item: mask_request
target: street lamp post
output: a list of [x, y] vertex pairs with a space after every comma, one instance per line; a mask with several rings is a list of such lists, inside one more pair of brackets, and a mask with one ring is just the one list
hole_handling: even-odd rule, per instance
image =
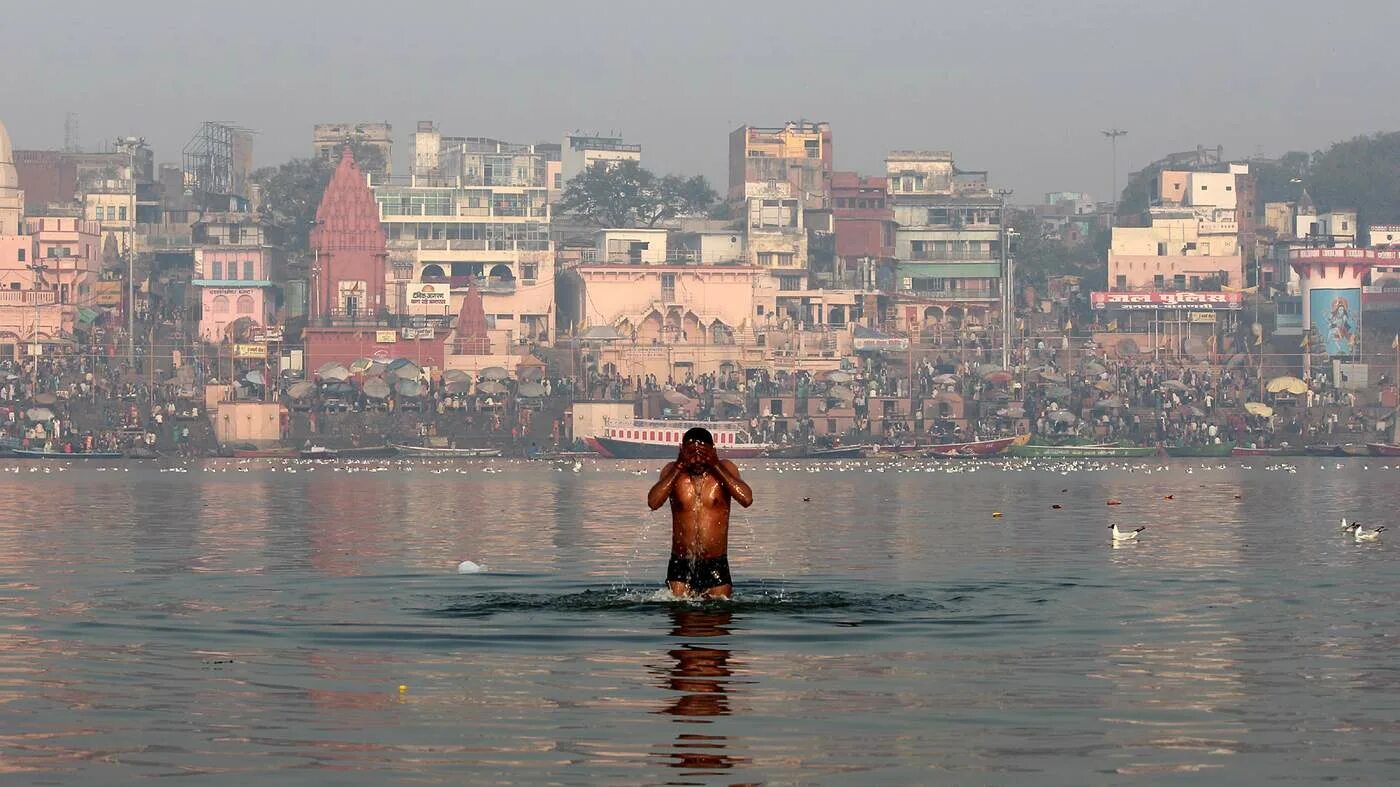
[[1100, 131], [1103, 135], [1110, 139], [1111, 144], [1112, 170], [1112, 192], [1114, 209], [1115, 215], [1119, 202], [1119, 194], [1117, 184], [1117, 170], [1116, 144], [1118, 138], [1127, 134], [1129, 132], [1116, 128]]
[[1003, 281], [1002, 306], [1002, 369], [1010, 369], [1010, 339], [1013, 322], [1012, 313], [1014, 309], [1013, 275], [1008, 247], [1011, 234], [1007, 226], [1007, 198], [1014, 192], [1010, 189], [998, 189], [996, 193], [1000, 198], [1000, 213], [998, 221], [1000, 240], [1000, 252]]

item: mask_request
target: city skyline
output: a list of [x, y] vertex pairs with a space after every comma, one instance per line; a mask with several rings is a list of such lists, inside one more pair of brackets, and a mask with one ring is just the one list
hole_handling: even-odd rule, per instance
[[[872, 15], [818, 2], [802, 15], [721, 2], [700, 15], [635, 3], [612, 4], [607, 17], [574, 8], [553, 10], [529, 29], [511, 10], [453, 7], [433, 14], [432, 23], [366, 24], [370, 12], [341, 7], [332, 15], [308, 8], [251, 3], [243, 24], [212, 32], [169, 2], [148, 3], [145, 16], [110, 17], [83, 1], [65, 26], [34, 28], [13, 46], [15, 70], [0, 93], [16, 148], [60, 148], [68, 112], [79, 115], [79, 140], [90, 150], [128, 133], [147, 137], [161, 161], [178, 161], [180, 149], [204, 119], [229, 120], [255, 130], [258, 167], [311, 155], [311, 127], [318, 122], [388, 121], [394, 125], [396, 163], [404, 162], [415, 121], [434, 119], [446, 133], [557, 143], [569, 131], [616, 132], [644, 148], [645, 164], [658, 172], [700, 173], [723, 185], [727, 134], [741, 124], [772, 125], [804, 118], [832, 123], [836, 169], [879, 175], [884, 154], [895, 149], [952, 149], [962, 167], [990, 170], [993, 182], [1016, 190], [1020, 203], [1060, 189], [1109, 197], [1112, 159], [1102, 129], [1125, 128], [1118, 150], [1120, 178], [1168, 152], [1220, 144], [1230, 159], [1316, 149], [1342, 139], [1400, 127], [1400, 107], [1373, 98], [1387, 90], [1383, 34], [1400, 11], [1374, 2], [1350, 6], [1368, 25], [1315, 25], [1312, 7], [1292, 2], [1271, 5], [1268, 17], [1248, 7], [1217, 7], [1194, 1], [1161, 8], [1088, 3], [1022, 8], [1005, 2]], [[1288, 49], [1305, 23], [1310, 37], [1303, 52]], [[1161, 58], [1114, 58], [1143, 51], [1161, 51]]]

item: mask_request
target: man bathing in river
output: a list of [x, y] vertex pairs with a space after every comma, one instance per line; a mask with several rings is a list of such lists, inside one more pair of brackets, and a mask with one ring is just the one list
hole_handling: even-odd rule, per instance
[[676, 597], [729, 598], [733, 591], [727, 559], [727, 541], [731, 499], [748, 508], [752, 503], [752, 490], [742, 479], [734, 463], [718, 458], [711, 432], [696, 426], [683, 435], [677, 459], [664, 467], [659, 480], [648, 493], [648, 505], [654, 511], [670, 499], [673, 523], [671, 555], [667, 572], [667, 586]]

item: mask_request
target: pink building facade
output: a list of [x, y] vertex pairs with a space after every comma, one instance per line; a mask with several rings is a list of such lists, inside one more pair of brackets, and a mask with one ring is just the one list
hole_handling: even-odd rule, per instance
[[216, 343], [230, 337], [230, 327], [235, 321], [246, 318], [250, 327], [268, 326], [274, 321], [276, 301], [270, 276], [271, 250], [261, 246], [217, 246], [196, 249], [194, 284], [200, 289], [201, 316], [198, 333], [203, 341]]
[[36, 343], [41, 347], [70, 341], [84, 319], [96, 316], [96, 310], [91, 308], [96, 281], [102, 266], [101, 228], [97, 223], [74, 218], [45, 218], [27, 219], [22, 234], [0, 235], [0, 357], [14, 358], [31, 353]]

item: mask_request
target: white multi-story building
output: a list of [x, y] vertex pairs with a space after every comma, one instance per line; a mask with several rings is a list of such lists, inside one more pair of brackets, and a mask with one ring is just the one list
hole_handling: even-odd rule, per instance
[[614, 163], [626, 161], [641, 162], [641, 146], [637, 144], [629, 144], [617, 137], [573, 134], [565, 136], [561, 151], [561, 186], [599, 161]]

